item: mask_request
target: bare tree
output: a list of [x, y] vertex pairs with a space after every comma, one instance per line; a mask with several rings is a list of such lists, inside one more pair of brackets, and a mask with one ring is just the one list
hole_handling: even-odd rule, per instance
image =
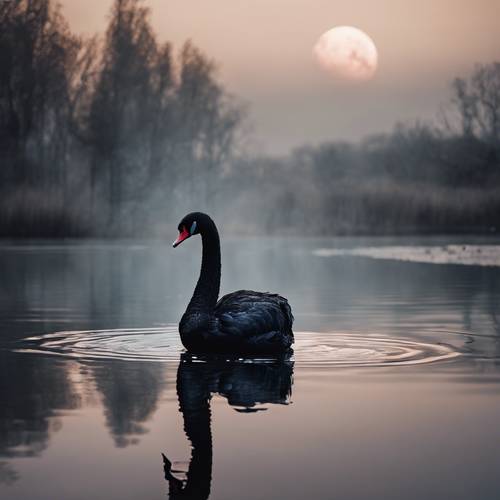
[[216, 65], [188, 40], [181, 51], [180, 62], [180, 80], [177, 93], [179, 134], [179, 149], [181, 163], [184, 167], [183, 174], [192, 198], [201, 198], [206, 206], [210, 207], [217, 190], [216, 185], [231, 154], [235, 143], [235, 135], [243, 116], [243, 109], [241, 105], [230, 98], [215, 77]]
[[2, 152], [4, 167], [10, 172], [2, 174], [6, 181], [24, 185], [35, 182], [47, 182], [65, 189], [67, 184], [66, 159], [69, 138], [66, 123], [70, 107], [71, 82], [68, 76], [73, 70], [76, 57], [81, 47], [81, 40], [70, 33], [68, 26], [60, 13], [59, 7], [52, 7], [50, 0], [32, 0], [16, 2], [3, 2], [0, 6], [0, 64], [2, 68], [0, 79], [0, 148]]
[[148, 10], [140, 5], [137, 0], [117, 0], [113, 7], [111, 21], [107, 31], [100, 71], [91, 103], [89, 117], [89, 135], [92, 146], [91, 171], [91, 187], [94, 201], [98, 182], [107, 187], [103, 194], [109, 206], [109, 219], [115, 226], [119, 225], [123, 207], [130, 181], [140, 175], [145, 155], [143, 149], [147, 143], [149, 119], [153, 105], [151, 101], [151, 69], [156, 52], [156, 42], [148, 21]]
[[458, 78], [454, 80], [452, 87], [453, 95], [452, 101], [458, 110], [462, 125], [463, 136], [474, 136], [495, 147], [499, 147], [500, 141], [500, 61], [484, 65], [478, 65], [469, 79]]

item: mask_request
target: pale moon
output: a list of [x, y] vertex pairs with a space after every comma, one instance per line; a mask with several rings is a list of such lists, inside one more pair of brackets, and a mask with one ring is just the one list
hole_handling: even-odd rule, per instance
[[378, 53], [375, 45], [372, 39], [364, 32], [356, 28], [348, 26], [340, 26], [331, 29], [320, 36], [313, 49], [313, 54], [320, 65], [326, 70], [334, 75], [345, 79], [362, 81], [371, 79], [374, 75], [376, 71], [378, 63]]

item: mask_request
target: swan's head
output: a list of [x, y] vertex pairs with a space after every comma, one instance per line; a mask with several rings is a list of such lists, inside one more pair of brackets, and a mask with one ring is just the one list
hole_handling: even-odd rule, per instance
[[185, 240], [194, 235], [199, 234], [200, 230], [200, 226], [203, 225], [206, 215], [198, 212], [194, 212], [187, 215], [182, 219], [178, 226], [179, 235], [177, 239], [174, 241], [173, 245], [174, 249], [176, 247]]

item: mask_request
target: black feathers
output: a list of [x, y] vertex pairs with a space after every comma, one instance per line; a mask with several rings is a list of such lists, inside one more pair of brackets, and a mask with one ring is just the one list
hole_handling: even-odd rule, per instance
[[222, 297], [216, 305], [213, 314], [216, 320], [214, 324], [215, 329], [214, 333], [223, 336], [233, 336], [248, 344], [248, 346], [256, 350], [282, 351], [290, 347], [293, 342], [293, 334], [292, 330], [293, 318], [290, 307], [286, 299], [276, 294], [265, 293], [246, 290], [241, 290]]

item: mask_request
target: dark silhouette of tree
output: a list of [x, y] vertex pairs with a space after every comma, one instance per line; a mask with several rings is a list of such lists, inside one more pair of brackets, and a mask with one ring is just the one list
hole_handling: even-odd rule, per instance
[[456, 78], [452, 84], [453, 96], [452, 100], [458, 111], [461, 122], [463, 135], [467, 137], [474, 136], [498, 148], [500, 141], [500, 62], [495, 62], [490, 64], [477, 66], [469, 79]]
[[[66, 122], [69, 110], [71, 75], [75, 58], [81, 46], [80, 40], [71, 34], [57, 7], [53, 7], [48, 0], [34, 0], [17, 2], [3, 2], [0, 8], [0, 63], [2, 70], [0, 77], [0, 151], [3, 166], [2, 181], [24, 185], [42, 182], [53, 183], [65, 187], [67, 182], [64, 160], [69, 148], [69, 136], [67, 132]], [[40, 167], [49, 163], [53, 166], [49, 171]]]
[[177, 92], [180, 154], [183, 167], [183, 176], [188, 182], [188, 188], [192, 197], [201, 197], [208, 206], [216, 193], [215, 185], [219, 180], [231, 152], [237, 127], [241, 119], [241, 109], [232, 102], [215, 79], [215, 65], [202, 54], [191, 42], [187, 42], [181, 51], [180, 64], [180, 80]]
[[90, 147], [90, 186], [93, 204], [100, 209], [99, 198], [103, 198], [108, 209], [109, 221], [117, 232], [123, 231], [122, 223], [130, 213], [140, 213], [140, 206], [146, 197], [151, 202], [161, 200], [159, 208], [168, 208], [167, 199], [175, 200], [178, 191], [192, 199], [202, 197], [206, 202], [213, 194], [213, 186], [207, 180], [216, 179], [232, 149], [235, 132], [241, 118], [238, 106], [229, 101], [222, 86], [215, 80], [215, 65], [209, 60], [189, 41], [180, 52], [178, 75], [174, 63], [170, 44], [159, 45], [149, 24], [149, 11], [137, 0], [117, 0], [114, 4], [100, 63], [87, 115], [83, 122]]
[[98, 180], [103, 180], [106, 187], [104, 195], [109, 203], [109, 211], [111, 222], [119, 223], [127, 193], [128, 184], [137, 180], [137, 174], [141, 172], [140, 165], [141, 160], [146, 157], [150, 124], [149, 120], [154, 107], [152, 87], [152, 70], [156, 55], [156, 42], [147, 18], [148, 11], [134, 0], [117, 0], [113, 7], [111, 20], [107, 31], [99, 77], [92, 98], [88, 125], [91, 148], [91, 193], [95, 198]]
[[[188, 196], [208, 204], [216, 194], [217, 180], [233, 150], [236, 131], [242, 118], [240, 108], [216, 79], [216, 65], [190, 42], [183, 47], [177, 64], [170, 43], [159, 44], [150, 24], [149, 11], [140, 0], [116, 0], [112, 8], [110, 20], [103, 43], [97, 38], [83, 40], [71, 34], [58, 8], [49, 0], [29, 0], [18, 2], [1, 2], [0, 62], [3, 70], [0, 79], [0, 152], [2, 164], [0, 189], [9, 194], [0, 210], [6, 232], [14, 230], [30, 234], [42, 216], [52, 217], [60, 211], [70, 219], [78, 213], [82, 227], [88, 224], [91, 232], [126, 233], [145, 226], [144, 222], [155, 214], [165, 213], [179, 200], [185, 202]], [[37, 193], [42, 205], [37, 212], [35, 196], [26, 204], [28, 188]], [[65, 221], [48, 224], [64, 234]], [[9, 218], [12, 211], [17, 214], [19, 224], [15, 225]]]

